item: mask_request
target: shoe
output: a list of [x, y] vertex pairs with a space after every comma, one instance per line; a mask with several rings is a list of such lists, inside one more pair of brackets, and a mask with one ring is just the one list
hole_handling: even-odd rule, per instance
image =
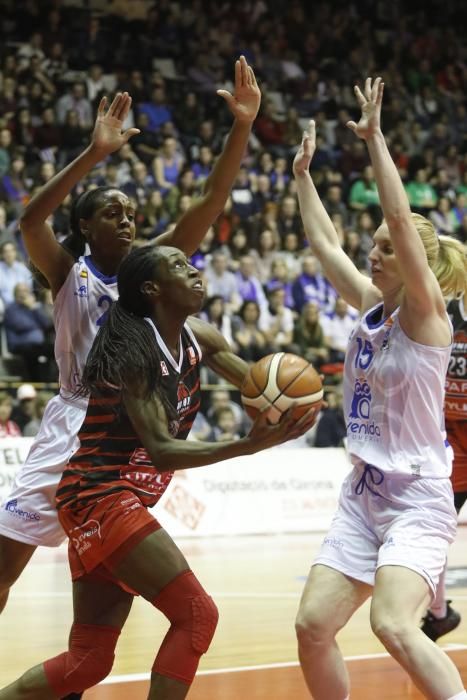
[[429, 610], [422, 620], [421, 630], [433, 641], [457, 628], [461, 621], [461, 615], [450, 606], [451, 600], [447, 601], [447, 613], [445, 617], [441, 618], [436, 618]]

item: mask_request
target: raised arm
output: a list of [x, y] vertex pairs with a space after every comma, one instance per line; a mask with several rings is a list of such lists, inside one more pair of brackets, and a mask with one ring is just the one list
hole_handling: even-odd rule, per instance
[[204, 186], [204, 194], [182, 217], [172, 232], [163, 234], [157, 238], [157, 244], [176, 246], [190, 256], [195, 252], [209, 229], [223, 210], [240, 167], [248, 142], [252, 126], [259, 109], [261, 94], [253, 70], [247, 63], [246, 58], [242, 55], [235, 65], [235, 89], [233, 95], [225, 90], [218, 90], [217, 94], [225, 99], [233, 115], [235, 120], [222, 152]]
[[[362, 112], [359, 124], [352, 121], [347, 124], [356, 135], [366, 141], [376, 181], [382, 209], [404, 287], [404, 293], [401, 305], [401, 321], [405, 328], [417, 331], [430, 317], [434, 320], [438, 319], [447, 330], [445, 306], [440, 287], [428, 263], [426, 252], [414, 222], [405, 190], [399, 174], [390, 154], [380, 124], [384, 84], [379, 76], [373, 83], [370, 77], [366, 79], [363, 92], [355, 85], [355, 94]], [[446, 332], [441, 334], [449, 341]]]
[[324, 274], [342, 297], [351, 305], [360, 310], [367, 305], [365, 301], [367, 295], [373, 291], [376, 299], [379, 293], [373, 286], [369, 279], [359, 272], [353, 263], [343, 251], [333, 224], [319, 196], [310, 174], [309, 169], [316, 144], [315, 123], [312, 119], [309, 124], [309, 129], [304, 132], [302, 142], [293, 162], [293, 170], [297, 186], [297, 190], [301, 215], [306, 235], [314, 254], [320, 261]]
[[57, 294], [74, 262], [73, 258], [57, 241], [53, 230], [47, 222], [48, 217], [54, 212], [81, 179], [99, 162], [108, 155], [117, 150], [135, 134], [139, 133], [139, 129], [129, 129], [122, 133], [122, 125], [128, 114], [131, 104], [131, 97], [126, 93], [118, 93], [107, 110], [105, 97], [101, 100], [90, 144], [79, 156], [51, 179], [32, 199], [27, 206], [21, 218], [20, 226], [27, 251], [33, 263], [45, 276], [49, 282], [54, 296]]

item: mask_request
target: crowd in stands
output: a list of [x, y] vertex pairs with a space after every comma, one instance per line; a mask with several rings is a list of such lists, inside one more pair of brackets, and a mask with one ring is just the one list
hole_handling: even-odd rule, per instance
[[[357, 314], [336, 294], [304, 242], [291, 164], [309, 117], [317, 122], [317, 150], [312, 163], [314, 179], [345, 249], [360, 270], [368, 272], [367, 255], [381, 215], [375, 181], [364, 144], [345, 125], [356, 116], [353, 86], [369, 75], [382, 75], [386, 85], [383, 127], [394, 159], [404, 181], [412, 209], [430, 218], [439, 232], [467, 241], [467, 66], [460, 0], [433, 0], [403, 4], [364, 0], [359, 3], [286, 0], [246, 0], [241, 3], [207, 0], [184, 3], [171, 0], [123, 2], [119, 0], [5, 0], [0, 21], [0, 317], [3, 350], [21, 359], [21, 379], [31, 383], [57, 381], [53, 352], [52, 298], [32, 281], [17, 221], [29, 197], [87, 145], [101, 95], [128, 89], [134, 101], [126, 127], [134, 125], [142, 130], [113, 157], [99, 164], [77, 191], [103, 184], [115, 184], [137, 203], [137, 246], [149, 243], [181, 216], [201, 190], [230, 126], [228, 112], [215, 89], [232, 86], [234, 60], [242, 53], [254, 67], [262, 92], [262, 104], [242, 166], [226, 208], [192, 260], [205, 277], [208, 298], [202, 316], [219, 328], [238, 354], [251, 363], [270, 352], [287, 351], [301, 354], [324, 372], [329, 386], [328, 405], [313, 438], [316, 445], [341, 444], [345, 432], [338, 385], [346, 343]], [[219, 390], [226, 400], [216, 407], [215, 394], [195, 427], [205, 439], [223, 439], [247, 430], [241, 412], [225, 391]], [[59, 240], [67, 236], [70, 202], [66, 200], [51, 222]], [[8, 424], [11, 393], [0, 393], [0, 432]], [[206, 371], [203, 381], [213, 385], [217, 378]], [[37, 421], [41, 402], [30, 418]]]

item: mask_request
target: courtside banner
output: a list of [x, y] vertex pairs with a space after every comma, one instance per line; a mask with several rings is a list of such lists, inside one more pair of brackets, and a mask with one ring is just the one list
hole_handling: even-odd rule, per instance
[[9, 495], [13, 484], [13, 480], [17, 471], [23, 465], [33, 441], [33, 438], [21, 438], [7, 437], [5, 438], [0, 438], [0, 502]]
[[201, 536], [301, 532], [313, 530], [326, 530], [329, 526], [336, 507], [341, 484], [351, 467], [344, 449], [334, 448], [321, 449], [305, 448], [276, 448], [248, 457], [238, 458], [202, 468], [176, 472], [167, 491], [154, 509], [154, 514], [172, 536]]

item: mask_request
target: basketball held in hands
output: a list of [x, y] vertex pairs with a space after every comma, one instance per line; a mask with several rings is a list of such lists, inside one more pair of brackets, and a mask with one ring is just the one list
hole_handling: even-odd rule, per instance
[[293, 416], [298, 419], [311, 408], [319, 409], [322, 403], [323, 395], [322, 383], [319, 375], [312, 365], [304, 359], [294, 354], [281, 352], [267, 355], [250, 367], [241, 387], [241, 396], [243, 405], [248, 415], [255, 420], [260, 412], [270, 407], [270, 411], [266, 414], [270, 423], [277, 423], [285, 411], [293, 404], [295, 405]]

